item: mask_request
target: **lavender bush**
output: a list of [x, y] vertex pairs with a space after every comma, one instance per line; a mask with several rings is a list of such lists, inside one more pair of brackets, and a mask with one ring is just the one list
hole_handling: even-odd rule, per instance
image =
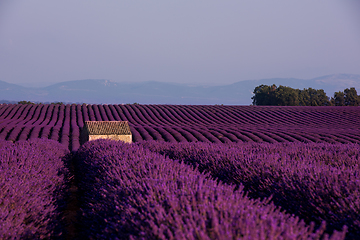
[[[314, 224], [307, 225], [296, 217], [286, 214], [269, 202], [269, 199], [257, 200], [252, 200], [245, 196], [241, 186], [234, 192], [234, 186], [219, 184], [208, 175], [201, 174], [190, 166], [172, 160], [159, 154], [151, 152], [137, 145], [107, 140], [96, 140], [84, 144], [78, 151], [76, 157], [76, 165], [79, 184], [82, 215], [78, 221], [81, 225], [80, 238], [93, 239], [322, 239], [329, 239], [324, 233], [325, 225], [315, 231]], [[330, 239], [344, 239], [344, 232], [334, 232]]]
[[0, 239], [45, 239], [61, 237], [62, 232], [59, 220], [60, 216], [59, 209], [59, 205], [62, 198], [66, 182], [65, 177], [67, 173], [62, 158], [69, 152], [68, 149], [59, 143], [51, 140], [37, 139], [26, 141], [19, 141], [14, 143], [7, 141], [0, 141]]
[[271, 196], [275, 204], [309, 222], [315, 221], [319, 226], [323, 221], [327, 221], [327, 233], [336, 230], [341, 230], [345, 224], [349, 228], [348, 239], [353, 239], [360, 235], [360, 150], [360, 146], [356, 144], [325, 144], [283, 143], [273, 144], [263, 143], [229, 144], [183, 143], [174, 144], [150, 141], [140, 144], [153, 151], [197, 167], [202, 172], [207, 172], [213, 177], [223, 182], [231, 185], [242, 186], [251, 198], [267, 198]]

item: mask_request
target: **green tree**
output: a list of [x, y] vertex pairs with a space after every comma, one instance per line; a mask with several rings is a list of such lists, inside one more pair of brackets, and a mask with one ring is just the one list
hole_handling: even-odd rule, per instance
[[22, 100], [24, 101], [19, 101], [18, 104], [34, 104], [32, 105], [36, 104], [30, 101], [28, 101]]
[[280, 85], [276, 90], [275, 93], [276, 98], [276, 102], [278, 106], [298, 106], [299, 104], [299, 99], [298, 90], [293, 88]]
[[256, 87], [255, 88], [253, 94], [254, 92], [254, 96], [252, 97], [253, 101], [253, 105], [277, 105], [277, 101], [275, 93], [277, 87], [274, 83], [272, 86], [264, 85], [260, 85]]
[[335, 106], [345, 106], [345, 100], [344, 96], [345, 96], [344, 92], [340, 91], [339, 92], [335, 92], [334, 94], [333, 103]]
[[330, 104], [329, 98], [326, 94], [323, 89], [318, 89], [318, 90], [310, 88], [308, 88], [312, 90], [310, 92], [311, 106], [329, 106]]
[[357, 92], [354, 87], [349, 88], [351, 89], [346, 88], [344, 91], [345, 96], [344, 97], [344, 101], [346, 106], [359, 106], [360, 102], [360, 98], [357, 94]]
[[293, 106], [327, 106], [332, 105], [323, 89], [319, 89], [319, 90], [311, 88], [301, 90], [288, 87], [280, 85], [278, 88], [274, 83], [272, 86], [264, 85], [257, 86], [254, 91], [253, 101], [253, 105], [260, 105]]
[[298, 90], [299, 101], [299, 105], [302, 106], [310, 106], [310, 95], [308, 90], [304, 88], [303, 90]]
[[307, 89], [299, 90], [299, 105], [302, 106], [328, 106], [332, 104], [323, 89], [317, 89], [309, 88]]

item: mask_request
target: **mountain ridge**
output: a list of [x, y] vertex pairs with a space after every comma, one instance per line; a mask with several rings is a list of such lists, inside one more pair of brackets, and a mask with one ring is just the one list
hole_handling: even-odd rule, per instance
[[324, 89], [328, 97], [332, 97], [335, 91], [342, 91], [346, 88], [355, 87], [358, 91], [360, 88], [360, 75], [354, 74], [332, 74], [311, 79], [283, 78], [275, 78], [241, 81], [230, 84], [217, 86], [209, 86], [188, 84], [168, 83], [153, 81], [139, 82], [133, 83], [119, 82], [103, 79], [87, 79], [61, 82], [44, 87], [31, 88], [5, 82], [0, 80], [0, 100], [15, 101], [19, 101], [23, 100], [37, 102], [55, 102], [101, 104], [107, 103], [111, 104], [124, 103], [161, 104], [186, 104], [190, 105], [195, 104], [211, 105], [216, 104], [239, 105], [250, 105], [252, 102], [251, 98], [253, 89], [260, 84], [271, 85], [273, 84], [287, 86], [301, 89], [311, 87], [317, 89]]

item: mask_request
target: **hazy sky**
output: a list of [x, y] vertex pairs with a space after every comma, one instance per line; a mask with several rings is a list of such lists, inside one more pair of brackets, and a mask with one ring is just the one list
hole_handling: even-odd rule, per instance
[[54, 83], [64, 81], [87, 79], [108, 79], [119, 82], [155, 81], [217, 85], [232, 83], [237, 81], [264, 78], [289, 77], [310, 79], [319, 76], [337, 73], [360, 74], [360, 0], [205, 0], [67, 0], [56, 1], [42, 0], [0, 0], [0, 80], [12, 83], [37, 83], [41, 82]]

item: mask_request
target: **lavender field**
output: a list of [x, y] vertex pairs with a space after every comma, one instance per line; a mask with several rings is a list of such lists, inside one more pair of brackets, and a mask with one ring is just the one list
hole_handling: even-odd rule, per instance
[[360, 112], [359, 107], [271, 107], [255, 106], [227, 106], [175, 105], [80, 105], [38, 104], [34, 105], [20, 104], [1, 104], [0, 109], [0, 139], [13, 141], [40, 138], [46, 138], [58, 141], [68, 147], [72, 151], [76, 151], [80, 146], [79, 136], [85, 121], [128, 121], [133, 135], [133, 142], [153, 140], [171, 142], [197, 142], [227, 143], [236, 142], [297, 142], [360, 143]]
[[[9, 239], [27, 238], [58, 239], [357, 239], [360, 234], [360, 107], [274, 107], [238, 106], [119, 105], [2, 104], [0, 108], [0, 187], [2, 195], [0, 205], [0, 238]], [[133, 135], [133, 144], [104, 140], [91, 141], [80, 147], [80, 133], [86, 121], [128, 121]]]

